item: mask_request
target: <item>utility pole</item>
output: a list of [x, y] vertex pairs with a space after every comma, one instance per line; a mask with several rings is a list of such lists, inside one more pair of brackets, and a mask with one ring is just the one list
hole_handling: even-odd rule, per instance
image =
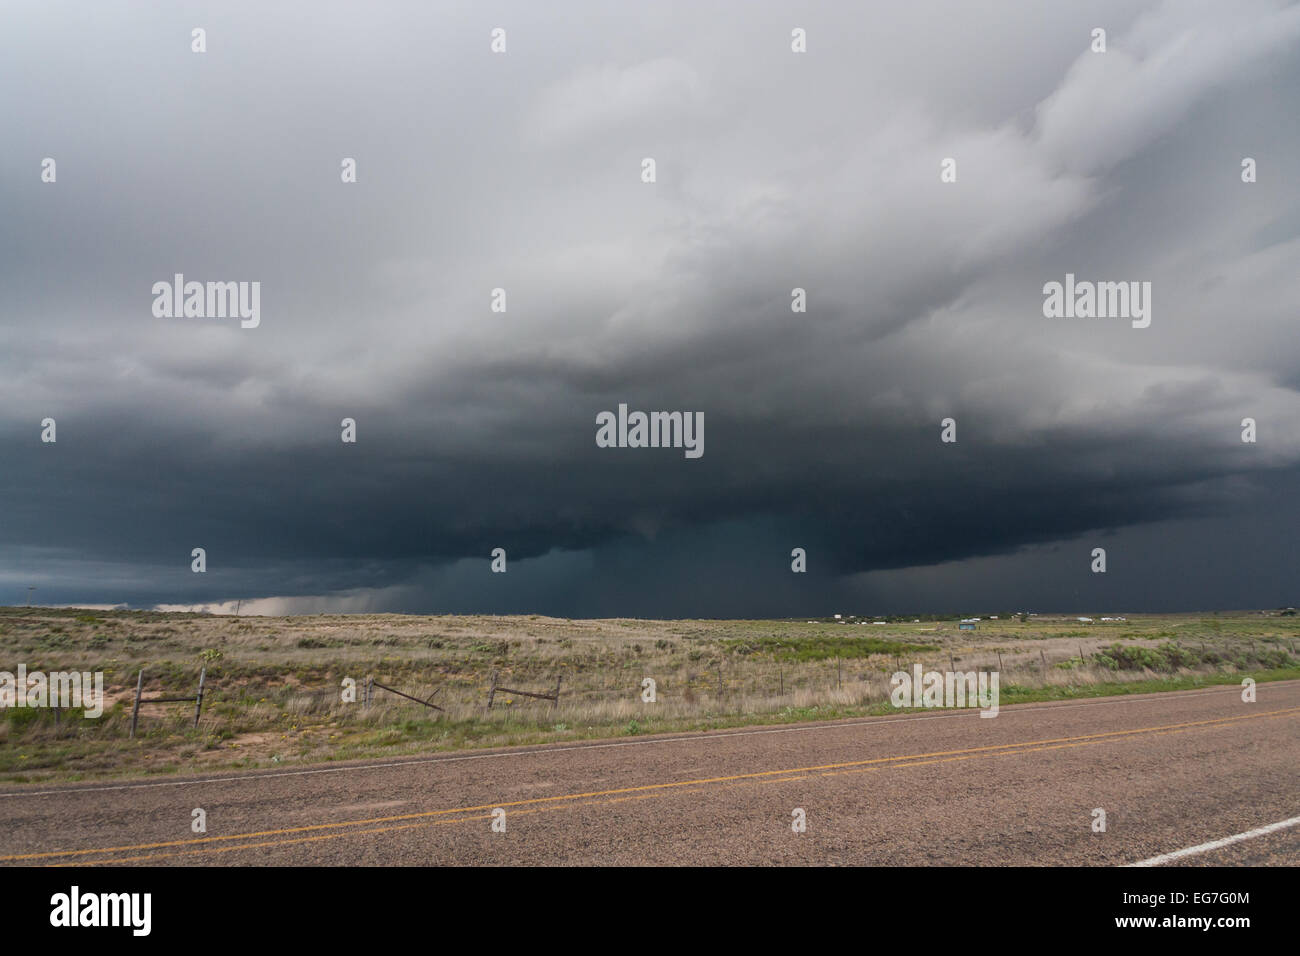
[[31, 607], [31, 597], [32, 593], [36, 588], [33, 586], [29, 586], [27, 589], [28, 593], [27, 598], [27, 607]]

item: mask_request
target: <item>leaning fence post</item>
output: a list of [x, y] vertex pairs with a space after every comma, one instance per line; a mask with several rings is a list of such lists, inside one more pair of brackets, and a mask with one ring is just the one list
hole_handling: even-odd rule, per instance
[[553, 710], [557, 710], [559, 701], [561, 682], [561, 676], [557, 674], [557, 679], [553, 704]]
[[491, 681], [487, 703], [487, 709], [491, 710], [493, 703], [497, 682], [497, 672], [494, 670], [491, 675]]
[[136, 694], [132, 717], [130, 732], [130, 738], [133, 739], [136, 731], [142, 686], [143, 669], [140, 669], [138, 676]]
[[1047, 664], [1045, 656], [1045, 652], [1040, 646], [1040, 656], [1042, 661], [1042, 665], [1045, 671]]
[[201, 670], [196, 701], [196, 706], [194, 722], [194, 727], [197, 729], [199, 722], [203, 697], [206, 669], [204, 666]]

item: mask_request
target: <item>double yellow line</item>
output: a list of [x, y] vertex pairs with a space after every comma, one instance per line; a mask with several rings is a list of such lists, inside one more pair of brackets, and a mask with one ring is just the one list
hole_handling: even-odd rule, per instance
[[[359, 835], [384, 833], [491, 818], [492, 809], [514, 808], [514, 816], [589, 804], [604, 804], [652, 798], [715, 786], [790, 782], [812, 776], [828, 776], [1061, 749], [1119, 741], [1141, 735], [1158, 736], [1202, 728], [1229, 726], [1240, 721], [1280, 718], [1300, 713], [1300, 706], [1237, 716], [1082, 735], [909, 755], [901, 755], [780, 770], [765, 771], [568, 794], [399, 815], [165, 842], [0, 856], [0, 864], [42, 861], [49, 865], [88, 865], [125, 863], [302, 844]], [[120, 857], [102, 855], [157, 850], [173, 851]]]

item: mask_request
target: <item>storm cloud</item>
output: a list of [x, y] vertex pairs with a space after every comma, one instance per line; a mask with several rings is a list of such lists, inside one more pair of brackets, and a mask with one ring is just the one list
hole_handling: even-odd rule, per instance
[[[742, 616], [964, 609], [1157, 610], [1294, 604], [1300, 481], [1300, 190], [1300, 5], [1269, 1], [1021, 4], [566, 3], [434, 4], [9, 5], [0, 34], [0, 298], [0, 603], [62, 603], [250, 607], [256, 610], [537, 611], [561, 615]], [[707, 451], [596, 447], [596, 416], [619, 407], [703, 413]], [[1043, 285], [1066, 278], [1152, 283], [1152, 322], [1043, 316]], [[261, 321], [154, 316], [152, 286], [180, 273], [193, 280], [260, 282]], [[1107, 574], [1090, 573], [1092, 548], [1107, 548]], [[507, 550], [509, 573], [489, 571], [492, 549]], [[790, 573], [794, 547], [807, 549], [808, 573]], [[190, 572], [193, 547], [207, 549], [207, 573]], [[341, 419], [356, 419], [357, 443], [340, 442]], [[192, 28], [206, 29], [207, 53], [191, 53]], [[807, 30], [807, 53], [791, 52], [793, 28]], [[343, 158], [356, 159], [357, 183], [340, 181]], [[791, 311], [792, 289], [806, 289], [807, 312]], [[494, 27], [506, 30], [506, 53], [489, 49]], [[43, 158], [57, 160], [57, 182], [42, 182]], [[955, 419], [957, 442], [940, 442], [943, 419]], [[1258, 441], [1242, 442], [1242, 419], [1257, 421]], [[41, 442], [44, 418], [57, 421], [57, 442]], [[1095, 27], [1107, 29], [1107, 52], [1092, 52]], [[656, 182], [641, 182], [643, 158], [656, 160]], [[1242, 182], [1244, 158], [1256, 161], [1258, 181]], [[945, 158], [956, 160], [956, 182], [940, 181]]]

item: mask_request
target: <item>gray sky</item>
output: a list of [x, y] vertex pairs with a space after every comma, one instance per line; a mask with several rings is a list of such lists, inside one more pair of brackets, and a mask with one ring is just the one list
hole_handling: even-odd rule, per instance
[[[192, 606], [243, 600], [256, 610], [536, 611], [563, 615], [754, 616], [922, 610], [1162, 610], [1295, 604], [1300, 480], [1300, 190], [1300, 5], [1279, 2], [585, 3], [6, 4], [0, 24], [0, 603], [38, 602]], [[595, 416], [618, 407], [703, 412], [706, 451], [596, 448]], [[260, 281], [262, 321], [154, 317], [152, 285], [179, 272], [194, 281]], [[1065, 278], [1152, 283], [1152, 323], [1043, 316], [1043, 285]], [[808, 313], [791, 313], [791, 288], [807, 289]], [[1090, 572], [1092, 548], [1107, 548], [1107, 574]], [[793, 547], [808, 550], [808, 573], [790, 572]], [[342, 158], [357, 159], [358, 183], [340, 182]], [[357, 419], [357, 444], [339, 441], [344, 416]], [[942, 418], [957, 419], [957, 443], [940, 443]], [[207, 549], [207, 573], [191, 573], [191, 548]], [[506, 29], [507, 53], [489, 51], [491, 28]], [[507, 574], [488, 570], [495, 547], [508, 552]], [[790, 52], [792, 28], [807, 30], [807, 53]], [[207, 53], [191, 53], [192, 28], [207, 30]], [[1258, 421], [1258, 442], [1241, 442], [1242, 418]], [[490, 311], [493, 288], [507, 289], [508, 312]], [[957, 182], [939, 181], [944, 157], [957, 159]], [[657, 182], [641, 183], [642, 158], [657, 160]], [[1242, 158], [1257, 160], [1258, 182], [1242, 183]], [[1107, 52], [1090, 51], [1094, 27], [1107, 29]], [[43, 418], [57, 420], [57, 443], [41, 442]], [[43, 158], [57, 160], [57, 182], [41, 182]]]

